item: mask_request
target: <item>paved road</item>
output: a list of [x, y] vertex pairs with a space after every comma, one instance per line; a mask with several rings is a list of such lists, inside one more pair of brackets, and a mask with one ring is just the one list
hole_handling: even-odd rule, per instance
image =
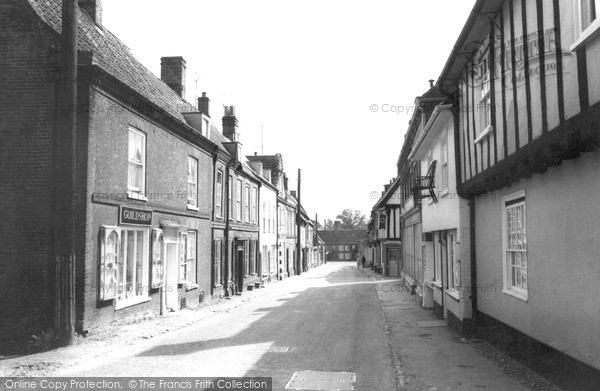
[[69, 374], [75, 376], [192, 376], [196, 377], [243, 376], [273, 376], [273, 390], [282, 390], [295, 372], [303, 370], [344, 372], [356, 372], [355, 390], [386, 391], [396, 389], [389, 344], [385, 334], [380, 302], [376, 293], [371, 290], [372, 279], [354, 263], [335, 263], [313, 270], [306, 274], [270, 286], [268, 293], [228, 312], [215, 315], [192, 326], [148, 340], [147, 345], [137, 346], [132, 353], [113, 360], [108, 359], [102, 363], [89, 363], [86, 369]]

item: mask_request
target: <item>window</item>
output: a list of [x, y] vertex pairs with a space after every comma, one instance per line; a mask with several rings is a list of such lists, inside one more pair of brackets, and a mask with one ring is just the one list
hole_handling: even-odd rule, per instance
[[263, 216], [262, 221], [263, 229], [263, 233], [266, 233], [266, 204], [267, 203], [263, 202], [262, 214]]
[[222, 171], [219, 170], [217, 173], [216, 190], [216, 215], [217, 217], [221, 217], [223, 216], [222, 212], [222, 208], [223, 186], [223, 175]]
[[148, 297], [148, 255], [147, 251], [148, 245], [148, 229], [121, 229], [122, 239], [120, 257], [118, 264], [118, 280], [117, 301], [135, 301]]
[[249, 250], [249, 257], [250, 263], [249, 267], [250, 271], [250, 274], [256, 274], [257, 272], [256, 255], [257, 245], [256, 247], [257, 242], [255, 240], [251, 240], [249, 244], [250, 249]]
[[455, 293], [455, 296], [458, 300], [458, 292], [460, 285], [460, 262], [457, 257], [457, 253], [456, 248], [457, 245], [456, 240], [456, 236], [453, 232], [452, 234], [446, 234], [445, 249], [443, 246], [443, 251], [448, 252], [446, 253], [448, 276], [448, 284], [447, 288], [452, 292]]
[[434, 260], [434, 281], [440, 283], [442, 282], [442, 260], [441, 241], [440, 237], [441, 233], [436, 233], [434, 237], [434, 254], [433, 252]]
[[139, 196], [145, 194], [145, 179], [146, 157], [146, 134], [130, 127], [129, 132], [128, 157], [128, 191], [130, 196]]
[[504, 255], [503, 259], [504, 263], [504, 287], [503, 292], [515, 296], [524, 300], [528, 298], [527, 254], [526, 217], [525, 192], [521, 191], [511, 195], [503, 197], [503, 243]]
[[253, 224], [257, 224], [257, 190], [254, 186], [252, 189], [251, 208], [251, 216], [252, 216], [251, 220]]
[[387, 215], [385, 214], [380, 214], [379, 217], [379, 229], [386, 229], [387, 219]]
[[213, 282], [214, 286], [218, 286], [223, 283], [222, 278], [223, 274], [222, 270], [223, 266], [222, 257], [222, 240], [214, 240], [213, 244], [214, 248], [213, 272]]
[[247, 184], [245, 188], [244, 206], [244, 210], [245, 216], [244, 214], [244, 219], [246, 222], [250, 222], [250, 186]]
[[237, 182], [236, 212], [236, 217], [238, 221], [242, 221], [242, 181], [238, 179]]
[[342, 252], [344, 251], [344, 245], [339, 245], [339, 251]]
[[338, 256], [339, 260], [344, 260], [344, 253], [339, 253]]
[[117, 296], [119, 255], [120, 241], [120, 229], [116, 227], [102, 227], [101, 232], [100, 261], [100, 279], [99, 300], [106, 300], [113, 299]]
[[198, 160], [193, 157], [189, 156], [188, 159], [187, 182], [188, 183], [187, 196], [187, 202], [188, 208], [196, 209], [198, 205], [198, 188], [197, 184], [198, 172]]
[[[489, 133], [491, 124], [491, 96], [490, 91], [491, 79], [489, 61], [489, 47], [486, 47], [482, 52], [479, 58], [477, 73], [477, 77], [480, 82], [481, 96], [478, 107], [480, 125], [478, 134], [483, 137], [485, 135]], [[476, 139], [475, 141], [480, 141]]]
[[188, 231], [185, 233], [181, 234], [180, 241], [180, 282], [188, 284], [196, 284], [196, 257], [197, 235], [195, 231]]
[[229, 175], [228, 188], [228, 212], [229, 220], [233, 220], [233, 193], [232, 187], [233, 185], [233, 177]]
[[584, 31], [586, 29], [591, 25], [593, 21], [597, 19], [597, 14], [600, 10], [600, 0], [579, 0], [579, 19], [580, 31]]
[[151, 274], [152, 278], [151, 283], [151, 287], [154, 289], [158, 288], [164, 285], [164, 261], [165, 257], [164, 252], [164, 235], [162, 230], [158, 229], [153, 229], [152, 234], [152, 269]]
[[448, 181], [449, 177], [448, 162], [448, 136], [447, 129], [444, 129], [442, 133], [441, 146], [441, 187], [442, 191], [448, 190]]

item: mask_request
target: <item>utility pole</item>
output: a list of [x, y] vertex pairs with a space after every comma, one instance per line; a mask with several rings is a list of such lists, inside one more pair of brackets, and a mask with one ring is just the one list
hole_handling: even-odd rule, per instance
[[77, 84], [77, 0], [62, 0], [62, 67], [60, 87], [59, 111], [56, 152], [57, 166], [57, 180], [55, 194], [55, 200], [57, 204], [57, 211], [55, 217], [56, 292], [56, 302], [55, 325], [59, 335], [59, 342], [63, 345], [72, 345], [75, 331], [75, 273], [76, 257], [75, 250], [77, 193], [76, 180]]
[[297, 188], [297, 211], [296, 215], [297, 229], [297, 246], [296, 269], [299, 275], [302, 273], [302, 257], [301, 234], [301, 219], [302, 221], [301, 214], [301, 169], [298, 169]]

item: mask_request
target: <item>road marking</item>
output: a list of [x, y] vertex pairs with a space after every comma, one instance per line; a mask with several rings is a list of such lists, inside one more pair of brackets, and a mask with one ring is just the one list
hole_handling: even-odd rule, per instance
[[356, 373], [352, 372], [331, 372], [309, 371], [299, 371], [294, 373], [284, 389], [289, 390], [295, 390], [299, 391], [303, 390], [322, 391], [353, 391], [356, 380]]

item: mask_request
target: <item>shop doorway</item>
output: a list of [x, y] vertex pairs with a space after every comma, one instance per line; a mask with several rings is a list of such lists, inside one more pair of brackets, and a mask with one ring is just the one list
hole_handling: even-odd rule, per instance
[[166, 248], [165, 255], [166, 253], [165, 287], [166, 293], [165, 297], [166, 301], [166, 308], [172, 311], [176, 311], [179, 310], [178, 294], [177, 288], [179, 267], [178, 269], [178, 243], [166, 243]]

